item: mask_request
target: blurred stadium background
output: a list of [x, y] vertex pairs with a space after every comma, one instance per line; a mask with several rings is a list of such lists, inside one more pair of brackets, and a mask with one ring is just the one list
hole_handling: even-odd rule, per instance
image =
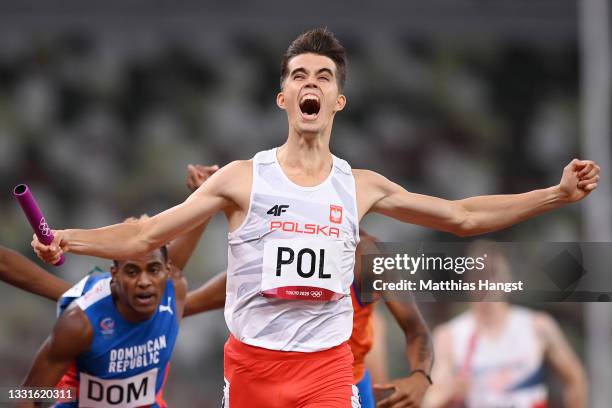
[[[153, 214], [186, 198], [185, 171], [188, 163], [224, 164], [285, 142], [287, 117], [276, 106], [280, 59], [289, 42], [304, 29], [327, 24], [349, 50], [348, 108], [336, 117], [331, 150], [354, 165], [378, 171], [412, 191], [454, 199], [479, 194], [520, 192], [557, 183], [563, 167], [576, 155], [602, 162], [604, 184], [589, 203], [571, 206], [491, 236], [503, 241], [610, 241], [609, 138], [609, 38], [606, 0], [486, 0], [327, 2], [319, 0], [290, 5], [277, 0], [260, 4], [249, 2], [164, 2], [160, 1], [48, 2], [7, 0], [0, 5], [0, 190], [5, 192], [0, 201], [0, 243], [34, 258], [29, 245], [31, 233], [10, 192], [17, 183], [28, 182], [54, 228], [103, 226], [143, 212]], [[171, 406], [219, 406], [222, 383], [222, 348], [227, 332], [221, 311], [191, 318], [183, 323], [166, 394]], [[1, 284], [0, 289], [0, 386], [20, 384], [35, 352], [54, 324], [54, 306], [48, 302]], [[612, 358], [612, 305], [544, 304], [531, 306], [550, 311], [557, 319], [590, 372], [592, 407], [609, 407]], [[226, 221], [219, 216], [209, 227], [186, 272], [193, 288], [225, 267]], [[385, 241], [456, 240], [451, 236], [370, 216], [363, 225]], [[71, 255], [57, 274], [74, 282], [94, 265], [106, 267], [109, 262]], [[463, 305], [423, 304], [422, 309], [431, 327], [456, 314]], [[389, 321], [389, 356], [402, 355], [403, 334]], [[392, 376], [408, 371], [399, 358], [390, 359]]]

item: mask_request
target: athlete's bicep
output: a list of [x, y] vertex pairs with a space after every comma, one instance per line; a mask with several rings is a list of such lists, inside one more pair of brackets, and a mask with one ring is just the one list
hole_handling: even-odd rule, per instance
[[436, 197], [413, 193], [408, 191], [399, 185], [374, 172], [363, 172], [359, 178], [363, 180], [358, 182], [359, 192], [366, 204], [368, 212], [373, 212], [383, 214], [401, 221], [439, 230], [454, 233], [458, 231], [464, 218], [462, 207], [455, 202]]
[[37, 353], [31, 368], [24, 382], [23, 386], [35, 386], [46, 387], [55, 386], [77, 356], [88, 349], [92, 339], [92, 328], [83, 312], [79, 309], [74, 307], [63, 314], [58, 320], [51, 334], [45, 341]]

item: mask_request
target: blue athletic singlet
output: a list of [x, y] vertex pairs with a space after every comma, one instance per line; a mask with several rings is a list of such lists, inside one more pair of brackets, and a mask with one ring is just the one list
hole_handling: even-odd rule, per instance
[[115, 406], [124, 408], [145, 407], [161, 408], [166, 407], [162, 394], [169, 366], [169, 361], [177, 338], [179, 324], [176, 314], [176, 303], [173, 283], [169, 280], [166, 285], [162, 299], [157, 311], [149, 320], [135, 323], [125, 320], [116, 308], [111, 292], [110, 281], [110, 274], [105, 273], [98, 275], [89, 275], [67, 292], [60, 300], [58, 307], [60, 313], [66, 308], [70, 298], [80, 291], [83, 295], [75, 299], [74, 303], [84, 311], [92, 326], [94, 333], [90, 349], [76, 358], [76, 382], [78, 402], [58, 403], [57, 408], [88, 407], [94, 408]]
[[72, 302], [80, 297], [91, 289], [96, 282], [110, 277], [110, 273], [96, 266], [85, 276], [77, 283], [64, 293], [57, 302], [57, 306], [56, 313], [58, 318], [72, 303]]

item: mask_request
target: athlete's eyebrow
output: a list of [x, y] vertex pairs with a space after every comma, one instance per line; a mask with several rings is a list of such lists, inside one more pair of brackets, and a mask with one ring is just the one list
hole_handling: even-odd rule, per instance
[[331, 69], [327, 68], [322, 68], [317, 71], [317, 75], [321, 74], [322, 73], [329, 73], [333, 78], [334, 74], [333, 71]]
[[126, 261], [125, 261], [123, 265], [123, 268], [130, 268], [128, 267], [136, 268], [140, 268], [139, 264], [135, 262], [129, 261], [130, 260]]
[[[298, 73], [308, 74], [307, 73], [309, 72], [305, 69], [306, 68], [300, 67], [293, 70], [290, 75], [292, 76]], [[321, 68], [315, 73], [318, 75], [322, 73], [327, 73], [331, 75], [333, 78], [334, 74], [331, 69], [327, 68]]]

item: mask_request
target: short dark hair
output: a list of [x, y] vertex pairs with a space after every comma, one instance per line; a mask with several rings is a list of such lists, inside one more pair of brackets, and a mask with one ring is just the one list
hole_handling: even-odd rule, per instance
[[[161, 246], [163, 247], [158, 248], [162, 255], [162, 257], [164, 261], [164, 263], [167, 263], [169, 259], [167, 246], [165, 245]], [[118, 268], [119, 261], [117, 260], [113, 260], [113, 263], [116, 268]]]
[[336, 66], [338, 87], [341, 91], [344, 87], [347, 73], [347, 62], [345, 49], [333, 33], [325, 27], [320, 27], [304, 32], [291, 43], [283, 56], [281, 63], [281, 69], [280, 84], [282, 89], [283, 83], [288, 74], [288, 62], [294, 57], [303, 54], [312, 53], [328, 57], [333, 60]]

